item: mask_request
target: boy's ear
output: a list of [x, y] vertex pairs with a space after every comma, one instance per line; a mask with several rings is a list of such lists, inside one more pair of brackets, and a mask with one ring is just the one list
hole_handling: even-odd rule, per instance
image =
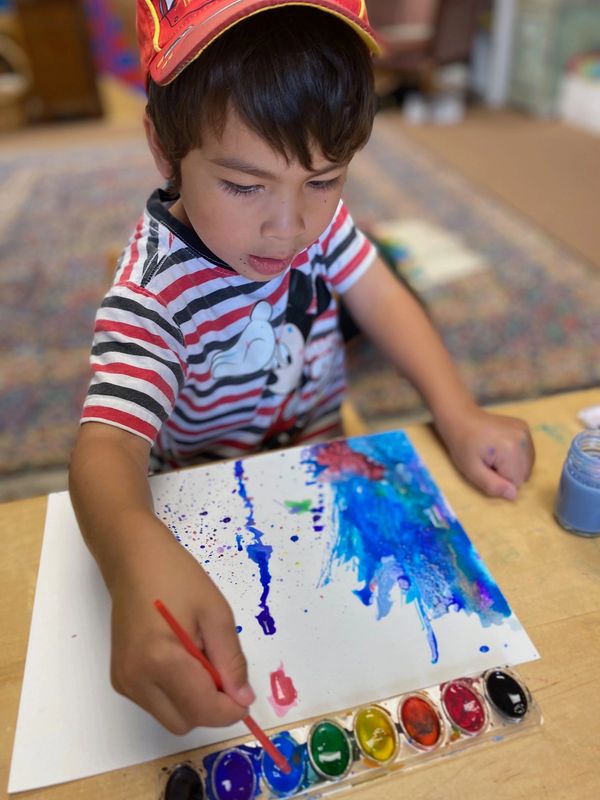
[[168, 160], [164, 154], [157, 132], [153, 123], [146, 112], [144, 116], [144, 126], [148, 145], [153, 157], [156, 166], [160, 174], [165, 180], [169, 180], [172, 176], [172, 168]]

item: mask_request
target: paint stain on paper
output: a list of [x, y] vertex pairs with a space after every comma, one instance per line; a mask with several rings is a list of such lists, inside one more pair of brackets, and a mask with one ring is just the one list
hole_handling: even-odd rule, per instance
[[511, 613], [507, 602], [485, 567], [459, 522], [449, 508], [405, 434], [399, 432], [316, 445], [303, 451], [302, 462], [312, 480], [330, 483], [333, 493], [333, 518], [331, 528], [334, 538], [321, 574], [320, 585], [325, 586], [334, 579], [336, 567], [355, 570], [359, 586], [353, 592], [365, 606], [375, 605], [378, 620], [389, 614], [394, 602], [414, 603], [429, 643], [432, 663], [437, 663], [439, 656], [433, 621], [447, 614], [461, 612], [477, 615], [483, 626], [502, 623]]
[[293, 707], [297, 704], [298, 694], [291, 678], [286, 675], [283, 663], [280, 662], [278, 669], [270, 673], [270, 679], [271, 695], [268, 699], [278, 717], [283, 717]]
[[293, 514], [297, 514], [308, 513], [311, 511], [311, 499], [304, 499], [306, 500], [298, 501], [286, 500], [284, 503], [285, 507]]

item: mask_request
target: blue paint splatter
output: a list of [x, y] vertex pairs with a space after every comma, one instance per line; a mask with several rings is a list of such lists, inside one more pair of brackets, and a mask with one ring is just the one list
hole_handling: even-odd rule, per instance
[[[246, 546], [246, 551], [249, 558], [258, 566], [260, 579], [262, 587], [262, 591], [259, 603], [261, 610], [256, 618], [261, 628], [266, 635], [273, 635], [276, 631], [275, 623], [268, 606], [267, 601], [270, 588], [271, 578], [269, 563], [273, 547], [263, 543], [262, 538], [264, 534], [255, 526], [253, 503], [248, 495], [244, 481], [244, 470], [242, 460], [237, 460], [234, 466], [234, 473], [237, 480], [239, 494], [248, 512], [245, 526], [247, 530], [253, 537], [252, 541]], [[236, 536], [238, 550], [241, 549], [241, 537]]]
[[479, 647], [480, 652], [485, 653], [489, 652], [490, 649], [489, 646], [483, 645]]
[[506, 600], [489, 574], [462, 527], [448, 508], [442, 496], [406, 435], [400, 431], [317, 445], [304, 450], [302, 461], [311, 477], [317, 481], [328, 482], [333, 488], [334, 516], [332, 528], [336, 533], [328, 561], [324, 566], [320, 584], [330, 583], [334, 564], [347, 564], [356, 570], [360, 588], [353, 592], [365, 606], [376, 602], [378, 620], [386, 616], [393, 605], [392, 593], [396, 588], [407, 603], [414, 603], [427, 636], [432, 663], [437, 663], [439, 657], [437, 641], [432, 622], [445, 614], [462, 611], [477, 614], [483, 626], [501, 623], [511, 612]]

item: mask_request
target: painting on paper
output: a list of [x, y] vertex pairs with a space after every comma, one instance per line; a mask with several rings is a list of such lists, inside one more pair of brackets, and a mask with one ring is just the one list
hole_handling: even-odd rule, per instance
[[[213, 578], [231, 604], [257, 698], [251, 714], [265, 729], [367, 703], [502, 664], [514, 664], [539, 657], [529, 639], [406, 435], [400, 431], [276, 452], [151, 478], [156, 513]], [[120, 768], [245, 734], [243, 724], [224, 729], [198, 728], [183, 737], [173, 736], [133, 703], [117, 694], [109, 684], [111, 603], [97, 566], [83, 543], [67, 493], [50, 495], [9, 782], [9, 792], [23, 791]]]
[[182, 544], [198, 559], [229, 600], [250, 665], [252, 685], [263, 702], [260, 717], [266, 725], [308, 716], [382, 698], [492, 666], [527, 661], [539, 656], [406, 434], [399, 431], [286, 450], [157, 479], [154, 484], [156, 510]]

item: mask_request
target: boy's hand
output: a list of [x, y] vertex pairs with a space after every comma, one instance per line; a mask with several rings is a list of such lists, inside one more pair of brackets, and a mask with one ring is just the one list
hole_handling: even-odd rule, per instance
[[489, 413], [473, 405], [467, 412], [449, 417], [441, 421], [435, 420], [436, 427], [458, 469], [473, 484], [488, 496], [515, 500], [521, 484], [529, 478], [535, 459], [534, 445], [527, 424], [520, 419]]
[[[254, 695], [247, 681], [247, 666], [234, 625], [233, 615], [223, 595], [195, 560], [151, 514], [144, 521], [144, 526], [160, 526], [163, 530], [146, 532], [147, 549], [122, 570], [110, 588], [113, 600], [111, 676], [114, 688], [149, 712], [169, 731], [182, 736], [196, 726], [222, 727], [235, 723], [247, 714]], [[155, 598], [162, 599], [195, 642], [205, 653], [221, 676], [225, 692], [218, 691], [206, 669], [187, 652], [153, 605]]]

